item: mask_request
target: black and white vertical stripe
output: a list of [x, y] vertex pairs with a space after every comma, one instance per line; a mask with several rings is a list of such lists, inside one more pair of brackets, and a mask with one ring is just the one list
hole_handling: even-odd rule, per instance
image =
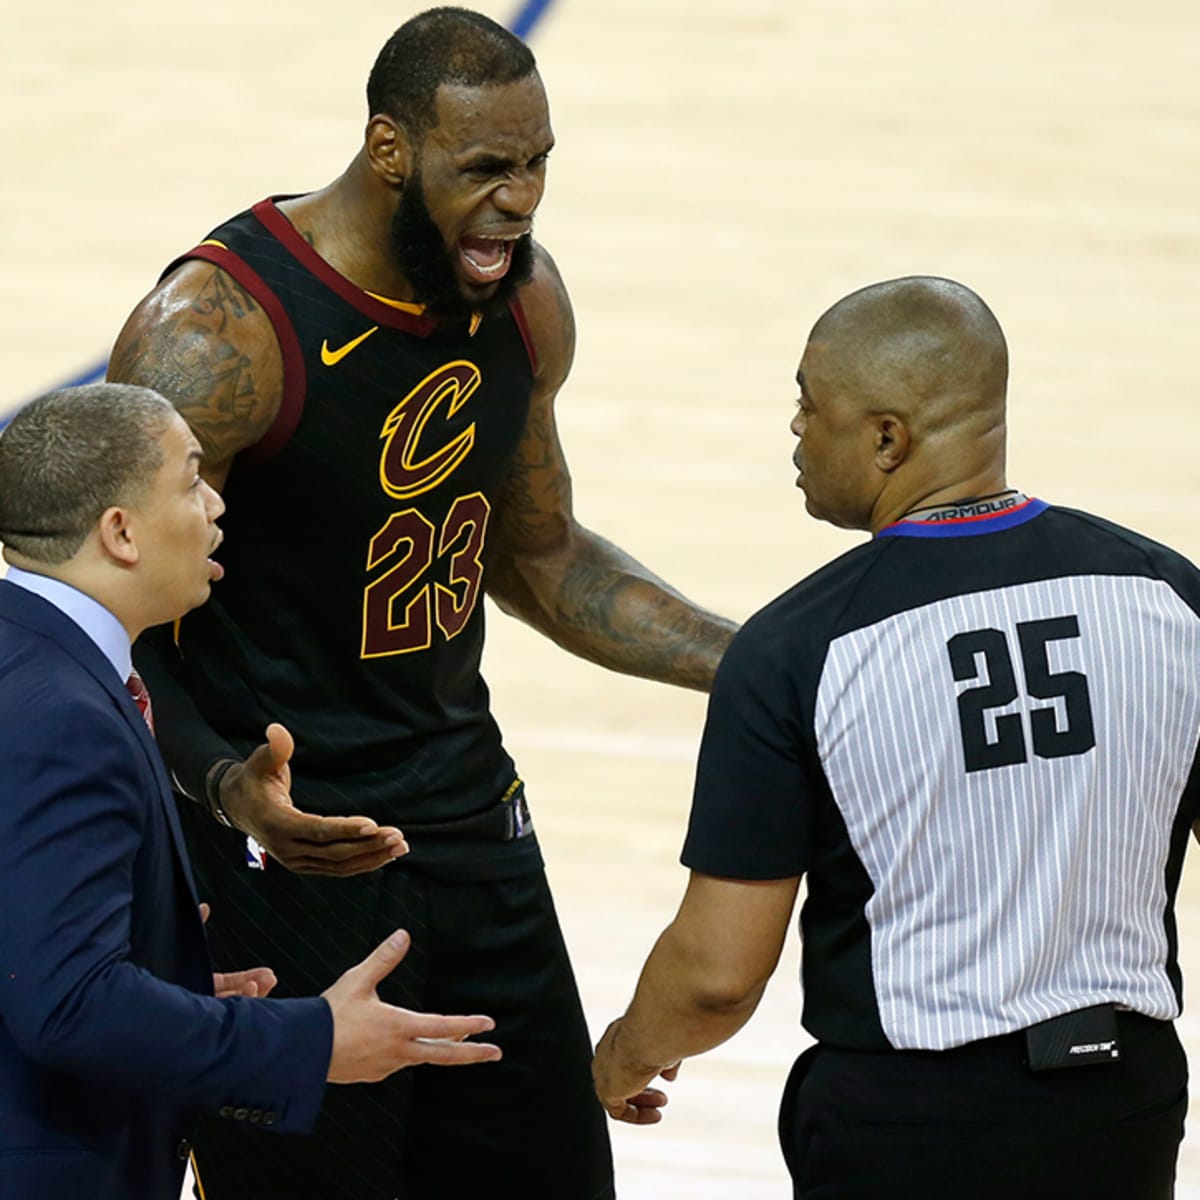
[[[1138, 576], [1080, 575], [961, 595], [900, 613], [833, 641], [818, 686], [815, 729], [821, 762], [856, 851], [876, 888], [866, 910], [879, 1012], [884, 1031], [896, 1048], [943, 1049], [1017, 1029], [1090, 1004], [1113, 1001], [1160, 1019], [1178, 1016], [1176, 997], [1167, 975], [1165, 867], [1170, 833], [1196, 748], [1200, 714], [1200, 618], [1162, 581]], [[966, 772], [956, 699], [960, 691], [989, 682], [981, 655], [979, 682], [955, 682], [946, 646], [956, 634], [979, 629], [1000, 629], [1015, 648], [1018, 622], [1076, 615], [1081, 636], [1047, 643], [1049, 672], [1081, 671], [1087, 676], [1095, 734], [1095, 748], [1071, 757], [1042, 758], [1031, 752], [1024, 763]], [[1020, 653], [1012, 655], [1019, 698], [987, 715], [987, 738], [995, 740], [995, 717], [1018, 713], [1029, 745], [1031, 711], [1054, 706], [1059, 730], [1067, 718], [1060, 699], [1030, 698]]]

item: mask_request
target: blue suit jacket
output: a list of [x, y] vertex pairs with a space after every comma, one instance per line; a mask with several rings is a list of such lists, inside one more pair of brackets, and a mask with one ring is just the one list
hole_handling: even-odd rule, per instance
[[42, 598], [0, 580], [0, 1196], [5, 1200], [178, 1200], [185, 1165], [177, 1149], [199, 1107], [295, 1133], [308, 1131], [320, 1106], [331, 1047], [332, 1017], [324, 1000], [215, 999], [194, 888], [165, 771], [143, 719], [104, 655], [75, 624]]

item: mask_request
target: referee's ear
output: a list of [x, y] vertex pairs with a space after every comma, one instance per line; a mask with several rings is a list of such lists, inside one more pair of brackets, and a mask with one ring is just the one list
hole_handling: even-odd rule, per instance
[[880, 471], [886, 474], [892, 472], [904, 462], [908, 455], [911, 447], [911, 436], [907, 427], [901, 418], [891, 413], [882, 413], [876, 419], [875, 464]]

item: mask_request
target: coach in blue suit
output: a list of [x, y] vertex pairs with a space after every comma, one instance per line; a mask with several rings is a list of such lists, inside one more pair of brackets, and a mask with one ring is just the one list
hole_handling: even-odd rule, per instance
[[188, 1128], [197, 1108], [286, 1132], [306, 1132], [315, 1120], [325, 1083], [375, 1080], [414, 1062], [462, 1063], [497, 1058], [498, 1049], [461, 1040], [492, 1026], [488, 1018], [418, 1015], [380, 1003], [373, 987], [405, 955], [407, 936], [397, 933], [320, 997], [265, 1001], [274, 977], [264, 967], [214, 978], [207, 956], [198, 905], [167, 779], [144, 714], [130, 691], [130, 643], [145, 627], [175, 618], [204, 600], [222, 569], [209, 558], [219, 541], [220, 498], [199, 477], [200, 446], [168, 403], [146, 389], [102, 385], [45, 396], [22, 412], [0, 439], [0, 536], [13, 571], [0, 585], [0, 1192], [4, 1200], [177, 1200], [182, 1185]]

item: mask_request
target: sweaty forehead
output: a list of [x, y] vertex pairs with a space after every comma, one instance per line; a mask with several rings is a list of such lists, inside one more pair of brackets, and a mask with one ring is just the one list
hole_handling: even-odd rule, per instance
[[811, 338], [806, 346], [797, 373], [797, 380], [812, 407], [837, 421], [851, 416], [862, 409], [864, 400], [869, 393], [857, 368], [856, 357], [852, 350], [822, 337]]
[[443, 84], [434, 98], [438, 123], [429, 132], [425, 141], [426, 148], [434, 147], [458, 156], [480, 150], [505, 156], [528, 157], [547, 151], [553, 140], [547, 101], [539, 75], [533, 74], [508, 84], [477, 86]]
[[821, 386], [825, 381], [825, 376], [831, 367], [830, 347], [823, 340], [811, 340], [806, 344], [797, 373], [797, 380], [808, 389]]

